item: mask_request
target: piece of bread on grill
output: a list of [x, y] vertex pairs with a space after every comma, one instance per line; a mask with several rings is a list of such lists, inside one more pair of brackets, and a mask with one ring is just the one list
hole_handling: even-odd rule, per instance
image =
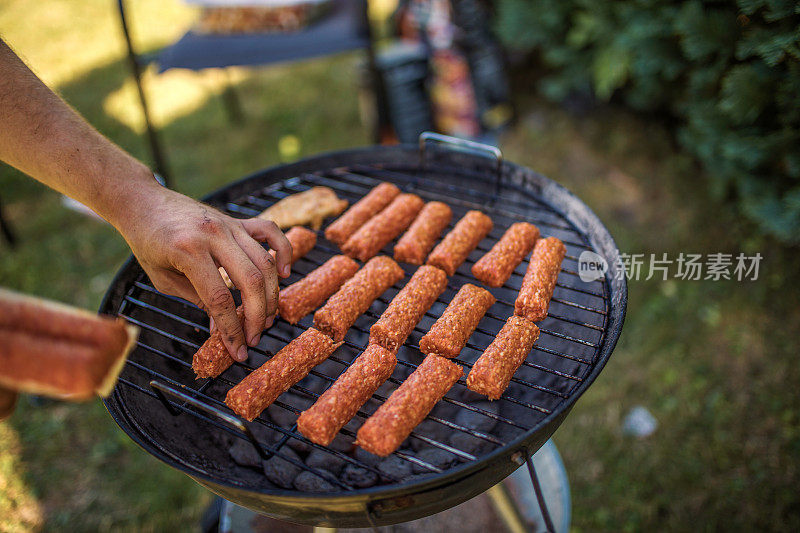
[[44, 395], [71, 400], [85, 400], [97, 395], [108, 396], [113, 388], [127, 356], [135, 345], [139, 329], [123, 320], [101, 316], [62, 304], [0, 289], [0, 386], [12, 390]]
[[284, 198], [262, 212], [258, 217], [267, 220], [271, 220], [282, 229], [294, 226], [308, 225], [317, 231], [321, 226], [323, 220], [328, 217], [337, 216], [347, 208], [348, 201], [337, 197], [335, 192], [330, 187], [316, 186], [308, 190]]

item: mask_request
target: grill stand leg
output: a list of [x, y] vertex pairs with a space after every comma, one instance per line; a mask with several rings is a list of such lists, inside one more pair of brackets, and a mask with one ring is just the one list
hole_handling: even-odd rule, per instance
[[532, 457], [526, 453], [526, 461], [530, 476], [544, 522], [548, 532], [556, 532], [542, 492], [533, 462]]

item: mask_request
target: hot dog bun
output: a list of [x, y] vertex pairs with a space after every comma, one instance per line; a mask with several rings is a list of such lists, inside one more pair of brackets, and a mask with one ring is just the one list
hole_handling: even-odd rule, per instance
[[73, 400], [85, 400], [97, 395], [106, 396], [110, 393], [128, 355], [135, 345], [139, 329], [122, 320], [101, 316], [62, 304], [0, 289], [0, 386], [13, 390]]

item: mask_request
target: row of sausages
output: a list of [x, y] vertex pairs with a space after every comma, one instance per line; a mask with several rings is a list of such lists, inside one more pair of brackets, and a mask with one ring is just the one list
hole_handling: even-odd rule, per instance
[[[314, 315], [314, 328], [307, 330], [227, 393], [226, 403], [238, 414], [251, 420], [340, 346], [348, 329], [375, 299], [403, 277], [403, 270], [387, 256], [370, 258], [411, 224], [394, 249], [397, 260], [420, 264], [453, 215], [449, 207], [440, 202], [423, 203], [417, 195], [401, 194], [391, 183], [380, 184], [327, 229], [326, 238], [340, 244], [344, 252], [368, 263], [361, 270], [349, 256], [335, 256], [297, 283], [282, 290], [279, 302], [281, 316], [293, 324], [328, 300]], [[492, 228], [491, 218], [477, 211], [470, 211], [429, 255], [427, 265], [419, 268], [371, 329], [369, 346], [316, 402], [298, 418], [298, 428], [308, 439], [326, 446], [395, 369], [397, 350], [447, 286], [447, 274], [452, 275]], [[474, 275], [489, 286], [501, 286], [533, 247], [533, 254], [515, 308], [515, 316], [511, 317], [475, 364], [466, 381], [469, 388], [497, 400], [526, 357], [539, 333], [534, 321], [545, 317], [565, 249], [558, 239], [537, 240], [540, 234], [533, 224], [519, 223], [512, 225], [499, 242], [472, 267]], [[378, 456], [392, 453], [463, 374], [460, 366], [447, 359], [459, 353], [495, 299], [487, 290], [468, 284], [463, 286], [439, 319], [419, 343], [426, 359], [358, 431], [357, 444]], [[193, 365], [199, 377], [217, 375], [231, 364]], [[293, 247], [306, 253], [315, 245], [316, 235], [313, 243]], [[203, 361], [204, 344], [193, 361]], [[213, 335], [206, 344], [215, 345]]]

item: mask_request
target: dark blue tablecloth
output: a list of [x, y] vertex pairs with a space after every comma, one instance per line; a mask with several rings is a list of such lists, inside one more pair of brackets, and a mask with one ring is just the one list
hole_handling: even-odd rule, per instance
[[251, 66], [290, 61], [322, 56], [367, 47], [369, 43], [367, 30], [365, 26], [366, 16], [363, 11], [366, 7], [364, 0], [337, 0], [330, 13], [321, 20], [297, 32], [279, 33], [223, 35], [207, 35], [189, 32], [174, 44], [162, 50], [157, 59], [160, 73], [175, 68], [183, 68], [195, 70], [233, 66]]

